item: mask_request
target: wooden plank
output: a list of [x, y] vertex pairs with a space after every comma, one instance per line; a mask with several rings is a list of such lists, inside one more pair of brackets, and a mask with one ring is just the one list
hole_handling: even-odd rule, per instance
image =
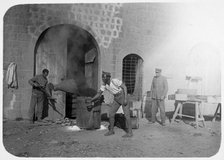
[[221, 101], [221, 96], [213, 95], [196, 95], [180, 94], [170, 94], [172, 95], [168, 95], [168, 100], [186, 101], [196, 101], [200, 102], [213, 103], [220, 103]]
[[196, 95], [197, 94], [197, 90], [195, 89], [178, 89], [176, 92], [176, 94], [183, 94], [192, 95]]
[[187, 94], [176, 94], [175, 97], [176, 100], [182, 101], [186, 101], [188, 98]]
[[194, 118], [196, 117], [192, 116], [181, 114], [177, 114], [177, 116], [189, 117], [190, 118]]

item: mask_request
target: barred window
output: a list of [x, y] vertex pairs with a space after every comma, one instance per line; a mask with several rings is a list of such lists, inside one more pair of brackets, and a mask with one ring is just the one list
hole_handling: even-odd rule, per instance
[[132, 95], [133, 94], [136, 92], [139, 92], [135, 95], [139, 95], [142, 89], [142, 63], [143, 61], [141, 57], [135, 54], [130, 54], [125, 57], [124, 56], [123, 63], [123, 67], [122, 74], [123, 80], [127, 87], [127, 93]]

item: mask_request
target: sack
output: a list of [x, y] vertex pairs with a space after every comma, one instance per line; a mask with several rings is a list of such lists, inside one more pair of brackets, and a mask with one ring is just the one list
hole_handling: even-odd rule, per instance
[[121, 92], [115, 95], [114, 96], [114, 100], [121, 105], [123, 105], [124, 101], [124, 94], [122, 90]]

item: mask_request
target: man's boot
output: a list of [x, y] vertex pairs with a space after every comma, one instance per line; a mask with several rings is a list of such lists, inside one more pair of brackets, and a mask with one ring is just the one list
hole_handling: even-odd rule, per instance
[[128, 126], [127, 131], [127, 133], [121, 137], [126, 138], [134, 136], [133, 135], [132, 130], [131, 119], [127, 119], [129, 120], [126, 120], [126, 126]]
[[128, 138], [133, 136], [133, 133], [127, 133], [121, 137], [125, 138]]
[[108, 132], [103, 135], [108, 136], [115, 134], [116, 133], [112, 130], [109, 130]]
[[103, 135], [108, 136], [115, 134], [114, 129], [114, 119], [115, 118], [111, 117], [109, 119], [110, 126], [109, 124], [109, 131]]

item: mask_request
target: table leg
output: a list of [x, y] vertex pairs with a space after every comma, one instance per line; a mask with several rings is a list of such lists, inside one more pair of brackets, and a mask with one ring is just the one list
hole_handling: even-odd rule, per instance
[[198, 105], [199, 109], [198, 107], [199, 111], [200, 120], [202, 120], [203, 125], [205, 128], [205, 123], [204, 118], [202, 114], [201, 109], [202, 105], [201, 107], [202, 104], [200, 103], [199, 107]]
[[198, 128], [198, 102], [196, 102], [195, 105], [195, 116], [196, 128]]
[[176, 109], [172, 118], [171, 123], [173, 123], [176, 117], [178, 112], [180, 109], [181, 107], [182, 109], [182, 105], [181, 102], [178, 102], [177, 108]]
[[221, 113], [221, 103], [218, 103], [215, 113], [213, 117], [212, 122], [214, 122], [217, 116], [218, 112], [219, 109], [220, 111], [220, 115]]

